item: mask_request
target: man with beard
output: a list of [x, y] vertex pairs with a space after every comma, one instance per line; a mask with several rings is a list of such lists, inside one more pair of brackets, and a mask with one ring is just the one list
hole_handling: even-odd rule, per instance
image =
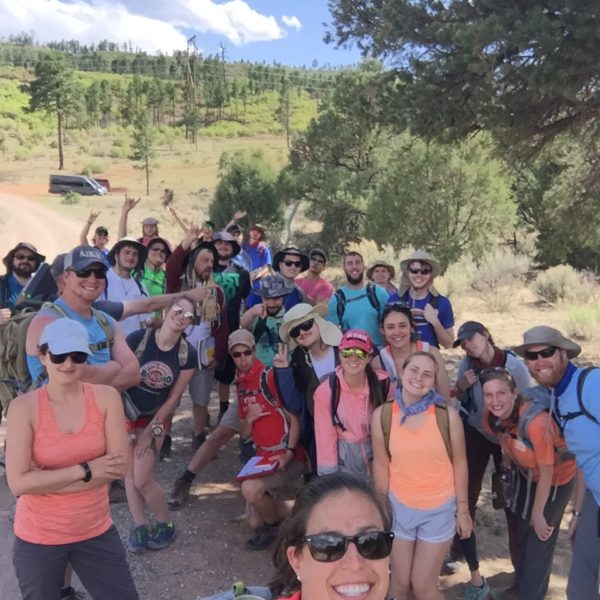
[[254, 292], [261, 298], [262, 303], [254, 306], [241, 317], [241, 327], [249, 330], [253, 333], [256, 344], [256, 357], [265, 365], [269, 367], [273, 366], [273, 358], [278, 351], [279, 339], [279, 329], [285, 313], [284, 298], [293, 291], [293, 287], [279, 274], [263, 277], [259, 282], [259, 288]]
[[[275, 254], [273, 260], [273, 270], [281, 275], [289, 286], [291, 290], [284, 300], [285, 309], [288, 310], [299, 303], [304, 302], [304, 294], [294, 282], [300, 273], [306, 271], [309, 267], [309, 260], [308, 256], [295, 247], [290, 246], [282, 249]], [[254, 291], [248, 298], [247, 307], [250, 308], [261, 303], [261, 297]], [[253, 290], [259, 289], [260, 281], [254, 283]]]
[[569, 537], [573, 543], [573, 557], [567, 585], [567, 599], [574, 600], [598, 598], [598, 575], [600, 564], [600, 405], [597, 400], [600, 393], [600, 369], [591, 367], [578, 367], [570, 361], [581, 353], [581, 346], [564, 337], [560, 331], [547, 326], [536, 326], [523, 333], [523, 344], [512, 348], [514, 352], [524, 358], [530, 373], [539, 385], [531, 390], [537, 402], [545, 401], [562, 431], [569, 451], [574, 454], [586, 485], [577, 486], [573, 503], [572, 520], [569, 527]]
[[441, 266], [430, 254], [424, 251], [417, 251], [399, 263], [402, 274], [399, 289], [398, 296], [391, 294], [389, 302], [399, 301], [411, 309], [419, 340], [437, 347], [451, 348], [454, 340], [454, 317], [452, 307], [448, 298], [440, 294], [433, 285], [433, 279], [441, 273]]
[[[234, 331], [239, 328], [240, 314], [242, 303], [247, 297], [250, 291], [250, 277], [247, 271], [234, 262], [234, 258], [239, 255], [241, 247], [232, 234], [225, 232], [219, 232], [214, 237], [214, 245], [219, 257], [218, 263], [215, 267], [213, 272], [215, 281], [223, 291], [225, 296], [229, 330]], [[235, 377], [235, 366], [228, 352], [224, 364], [215, 373], [220, 406], [219, 413], [220, 417], [229, 407], [229, 398], [230, 386]]]
[[380, 329], [380, 323], [384, 308], [388, 301], [388, 294], [384, 288], [370, 282], [365, 282], [365, 269], [362, 255], [357, 252], [349, 252], [344, 255], [342, 265], [348, 283], [335, 292], [329, 301], [327, 319], [340, 327], [344, 332], [350, 329], [361, 329], [367, 332], [375, 345], [381, 346], [383, 342]]
[[[206, 428], [208, 420], [208, 407], [216, 368], [223, 364], [227, 353], [228, 323], [224, 291], [216, 285], [213, 275], [213, 267], [219, 263], [219, 256], [213, 243], [203, 242], [197, 243], [200, 229], [192, 224], [180, 245], [175, 248], [166, 265], [167, 289], [170, 293], [202, 287], [209, 288], [206, 296], [199, 307], [197, 321], [186, 332], [188, 341], [197, 349], [201, 366], [195, 373], [189, 385], [189, 389], [192, 402], [193, 430], [192, 448], [198, 449], [206, 439]], [[193, 244], [198, 244], [191, 250]]]
[[7, 271], [6, 275], [0, 276], [0, 309], [7, 309], [5, 310], [0, 310], [2, 317], [6, 318], [10, 317], [10, 308], [13, 308], [18, 297], [33, 275], [46, 257], [38, 253], [36, 248], [31, 244], [27, 242], [20, 242], [11, 250], [7, 254], [3, 259], [3, 263]]
[[326, 267], [327, 257], [323, 250], [315, 248], [309, 252], [309, 268], [306, 276], [297, 278], [295, 282], [304, 294], [305, 300], [312, 305], [323, 303], [327, 303], [334, 292], [333, 285], [320, 276]]
[[[147, 248], [140, 242], [132, 238], [123, 238], [116, 243], [109, 253], [109, 261], [112, 266], [107, 272], [106, 279], [106, 287], [104, 291], [104, 298], [111, 301], [120, 302], [148, 297], [148, 292], [140, 280], [147, 254]], [[119, 326], [125, 336], [146, 326], [148, 321], [152, 319], [152, 314], [133, 315], [120, 321]]]

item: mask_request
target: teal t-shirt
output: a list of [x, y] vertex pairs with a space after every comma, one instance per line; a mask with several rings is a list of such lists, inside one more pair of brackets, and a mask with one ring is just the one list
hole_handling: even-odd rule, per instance
[[267, 316], [265, 320], [256, 318], [252, 324], [252, 331], [255, 336], [256, 342], [256, 356], [266, 367], [273, 367], [273, 360], [278, 351], [279, 335], [279, 329], [283, 320], [283, 310], [275, 317]]

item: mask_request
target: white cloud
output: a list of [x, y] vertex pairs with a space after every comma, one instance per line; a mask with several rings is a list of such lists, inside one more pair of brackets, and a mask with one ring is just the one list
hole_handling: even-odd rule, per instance
[[[278, 23], [274, 16], [264, 15], [254, 10], [244, 0], [232, 0], [219, 4], [212, 0], [145, 0], [124, 0], [120, 2], [113, 0], [0, 0], [0, 36], [6, 36], [24, 31], [33, 31], [35, 39], [42, 42], [64, 39], [77, 39], [83, 43], [97, 42], [103, 39], [122, 43], [131, 41], [132, 45], [150, 52], [158, 50], [169, 51], [185, 48], [188, 34], [192, 31], [222, 35], [235, 45], [242, 45], [254, 42], [277, 40], [286, 36], [286, 32]], [[200, 37], [199, 45], [203, 45]]]
[[284, 15], [281, 19], [284, 24], [289, 27], [299, 30], [302, 28], [302, 24], [299, 19], [295, 16], [288, 16]]

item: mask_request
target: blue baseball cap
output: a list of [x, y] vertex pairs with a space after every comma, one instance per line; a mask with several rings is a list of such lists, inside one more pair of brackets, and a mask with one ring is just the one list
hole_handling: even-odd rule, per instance
[[55, 355], [73, 352], [83, 352], [91, 356], [92, 354], [89, 348], [89, 341], [88, 332], [82, 324], [72, 319], [66, 318], [59, 318], [47, 325], [43, 330], [40, 337], [39, 346], [47, 344], [50, 352]]
[[97, 248], [86, 245], [82, 245], [76, 247], [64, 256], [64, 260], [63, 271], [70, 270], [78, 271], [84, 269], [93, 264], [99, 263], [106, 269], [102, 252]]

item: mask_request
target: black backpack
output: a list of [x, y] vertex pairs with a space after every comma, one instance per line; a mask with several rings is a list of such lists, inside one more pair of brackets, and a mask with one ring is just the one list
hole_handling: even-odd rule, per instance
[[561, 430], [563, 430], [566, 422], [581, 416], [584, 416], [591, 420], [597, 424], [600, 424], [597, 418], [591, 413], [587, 409], [583, 403], [582, 396], [585, 380], [592, 370], [596, 369], [598, 367], [586, 367], [580, 374], [577, 383], [577, 398], [579, 409], [579, 411], [566, 413], [565, 415], [561, 414], [557, 405], [555, 409], [558, 417], [561, 423]]
[[369, 281], [365, 289], [365, 293], [350, 299], [347, 299], [342, 289], [336, 291], [334, 295], [337, 301], [337, 317], [339, 322], [339, 326], [343, 329], [342, 321], [346, 305], [351, 302], [357, 301], [367, 297], [371, 305], [379, 315], [381, 307], [379, 300], [376, 293], [376, 285], [370, 282]]

